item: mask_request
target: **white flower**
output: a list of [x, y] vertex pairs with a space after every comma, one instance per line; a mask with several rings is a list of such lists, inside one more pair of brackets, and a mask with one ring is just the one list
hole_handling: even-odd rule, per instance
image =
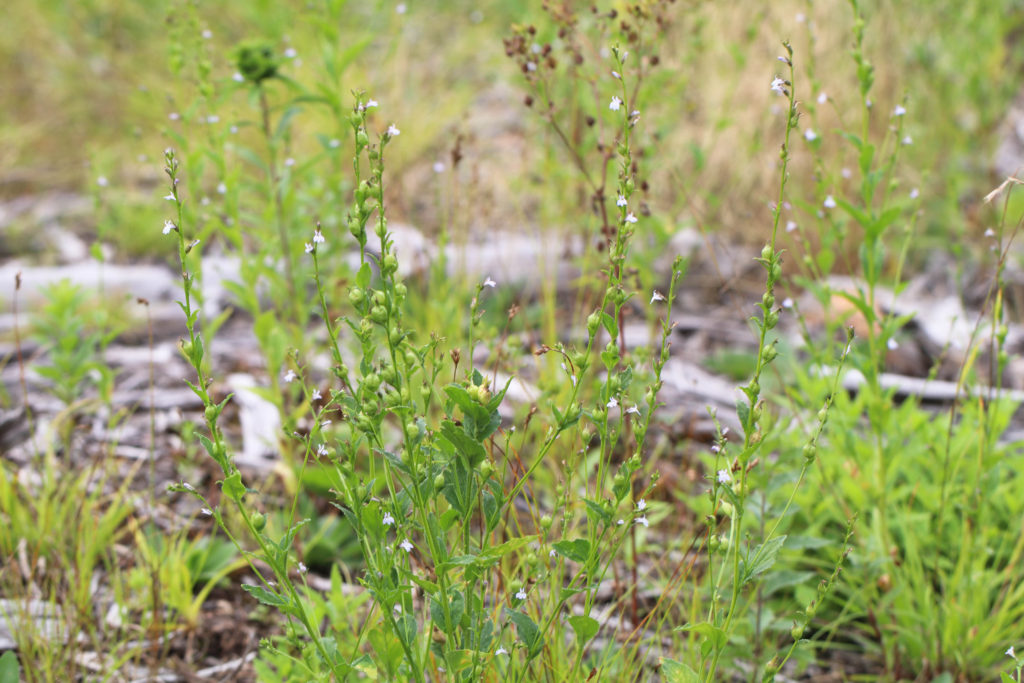
[[525, 601], [527, 598], [527, 594], [524, 588], [520, 588], [515, 595], [515, 598], [521, 601]]
[[621, 526], [624, 525], [624, 520], [622, 519], [620, 519], [616, 521], [617, 526]]
[[710, 449], [711, 453], [716, 454], [718, 454], [721, 450], [721, 445], [717, 443], [711, 445]]
[[631, 212], [625, 216], [625, 222], [630, 224], [634, 224], [638, 222], [638, 220], [634, 214]]
[[1016, 659], [1015, 651], [1013, 646], [1010, 646], [1005, 652], [1006, 655], [1012, 658]]
[[914, 188], [910, 191], [909, 195], [910, 199], [914, 199], [918, 198], [919, 194], [919, 192], [918, 188]]
[[381, 521], [384, 526], [389, 526], [394, 524], [395, 520], [393, 516], [390, 512], [385, 512], [383, 516]]
[[211, 30], [207, 29], [204, 29], [201, 34], [203, 38], [208, 40], [212, 38], [213, 34]]
[[325, 444], [321, 444], [317, 446], [316, 454], [319, 458], [328, 455], [328, 450]]
[[770, 87], [772, 91], [782, 95], [786, 95], [785, 86], [785, 81], [779, 77], [775, 77], [771, 83]]
[[627, 202], [626, 198], [622, 195], [618, 195], [616, 202], [616, 206], [619, 207], [625, 207], [627, 206]]
[[617, 399], [613, 396], [608, 402], [605, 406], [609, 409], [613, 409], [619, 405]]
[[294, 166], [296, 162], [294, 158], [289, 157], [285, 160], [284, 164], [286, 167], [290, 167]]
[[638, 511], [642, 511], [646, 509], [647, 507], [646, 500], [642, 498], [637, 502], [637, 509]]
[[168, 114], [168, 118], [173, 121], [176, 121], [180, 119], [180, 114], [176, 112], [170, 112], [172, 113]]
[[785, 227], [786, 232], [792, 232], [797, 229], [798, 225], [794, 220], [788, 220]]
[[245, 79], [244, 77], [241, 73], [237, 72], [233, 74], [232, 78], [235, 82], [242, 83], [246, 80]]
[[635, 403], [634, 405], [626, 410], [627, 415], [628, 414], [634, 414], [638, 416], [642, 415], [641, 414], [639, 409], [637, 405]]
[[208, 509], [210, 508], [203, 507], [200, 512], [204, 515], [208, 516], [212, 516], [213, 514], [212, 510]]
[[634, 522], [637, 524], [642, 524], [645, 528], [649, 527], [649, 522], [646, 516], [642, 516], [635, 519]]
[[407, 553], [411, 552], [413, 548], [413, 544], [407, 539], [404, 539], [398, 546]]
[[503, 647], [499, 647], [495, 652], [495, 655], [500, 655], [507, 654], [507, 650]]
[[906, 109], [901, 105], [897, 105], [894, 109], [892, 115], [896, 117], [902, 116], [906, 114]]
[[297, 56], [297, 51], [293, 48], [289, 47], [284, 51], [284, 55], [286, 58], [293, 59]]
[[818, 96], [816, 101], [820, 104], [824, 104], [827, 102], [828, 98], [827, 94], [825, 92], [821, 92]]
[[378, 106], [378, 102], [375, 100], [371, 99], [362, 107], [365, 109], [373, 108]]
[[720, 484], [727, 484], [731, 479], [729, 471], [725, 469], [720, 469], [717, 473], [717, 479]]
[[653, 304], [657, 301], [667, 301], [666, 297], [657, 290], [654, 290], [651, 298], [650, 303]]
[[227, 188], [226, 183], [223, 182], [219, 183], [216, 189], [219, 194], [223, 195], [227, 193]]
[[903, 145], [908, 146], [912, 144], [913, 140], [911, 136], [910, 135], [906, 135], [901, 141]]
[[322, 244], [326, 241], [318, 227], [314, 232], [313, 241], [314, 244]]
[[393, 137], [400, 136], [400, 131], [394, 124], [390, 124], [387, 130], [387, 135]]
[[991, 238], [995, 237], [995, 231], [991, 228], [989, 228], [985, 230], [984, 235], [986, 238]]
[[407, 5], [404, 3], [397, 4], [395, 9], [397, 14], [402, 15], [406, 13], [407, 9]]
[[611, 70], [611, 75], [616, 79], [621, 79], [621, 75], [617, 72], [613, 70], [612, 72]]
[[794, 302], [792, 298], [788, 297], [782, 301], [781, 306], [785, 309], [790, 309], [794, 306]]
[[107, 187], [109, 183], [108, 179], [104, 176], [99, 176], [96, 181], [98, 186], [103, 187]]
[[321, 400], [322, 396], [322, 395], [319, 389], [314, 389], [311, 394], [311, 401], [316, 401]]
[[893, 338], [889, 338], [886, 343], [888, 350], [896, 350], [899, 346], [898, 342]]
[[844, 179], [848, 179], [852, 177], [852, 172], [849, 168], [845, 167], [844, 166], [841, 170], [841, 175]]
[[311, 243], [305, 243], [305, 253], [310, 254], [308, 253], [312, 253], [314, 249], [314, 245]]
[[164, 199], [168, 201], [175, 201], [176, 199], [175, 195], [172, 193], [167, 194], [169, 195], [164, 196]]
[[165, 220], [162, 231], [164, 235], [166, 235], [176, 228], [176, 225], [170, 220]]
[[537, 68], [537, 64], [533, 61], [529, 61], [526, 63], [526, 67], [529, 72], [535, 72]]
[[183, 482], [182, 487], [186, 490], [192, 493], [196, 493], [196, 489], [189, 483], [187, 482]]
[[613, 111], [618, 111], [622, 105], [622, 101], [618, 96], [613, 96], [611, 100], [609, 105], [609, 109]]
[[207, 118], [207, 123], [212, 124], [218, 123], [220, 119], [218, 115], [209, 115]]
[[283, 378], [285, 383], [290, 383], [295, 380], [297, 376], [293, 369], [289, 369], [286, 373]]
[[494, 281], [489, 277], [487, 277], [483, 283], [482, 287], [489, 287], [493, 288], [496, 286], [496, 282]]
[[307, 567], [304, 563], [300, 561], [297, 565], [297, 568], [300, 574], [304, 575], [308, 572], [308, 568]]
[[809, 142], [812, 142], [819, 137], [813, 129], [807, 129], [804, 134], [805, 139]]
[[444, 163], [440, 161], [436, 161], [433, 165], [433, 171], [438, 174], [443, 173], [446, 167]]
[[837, 204], [835, 200], [831, 195], [827, 195], [823, 203], [824, 207], [829, 209], [836, 208]]
[[552, 548], [549, 552], [549, 557], [552, 558], [556, 557], [557, 554], [555, 550], [553, 549]]

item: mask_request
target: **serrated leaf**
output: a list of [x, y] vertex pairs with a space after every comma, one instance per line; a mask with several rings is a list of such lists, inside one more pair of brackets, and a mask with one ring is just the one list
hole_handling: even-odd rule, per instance
[[258, 600], [262, 604], [280, 608], [289, 607], [290, 601], [284, 597], [272, 592], [265, 588], [257, 585], [243, 584], [241, 588]]
[[700, 679], [697, 673], [687, 665], [667, 658], [661, 658], [661, 671], [663, 679], [667, 683], [699, 683]]
[[775, 564], [779, 552], [785, 542], [786, 536], [782, 535], [771, 539], [764, 543], [759, 545], [751, 551], [749, 558], [749, 564], [744, 568], [742, 585], [747, 583], [751, 580], [769, 569]]
[[532, 659], [539, 653], [543, 643], [543, 639], [538, 627], [530, 617], [522, 612], [514, 611], [509, 614], [510, 620], [515, 624], [519, 639], [526, 645], [528, 653], [528, 658]]
[[596, 635], [600, 628], [599, 622], [590, 616], [582, 615], [575, 615], [568, 618], [569, 624], [575, 633], [581, 645], [585, 644], [589, 641]]
[[553, 549], [560, 555], [583, 565], [589, 559], [591, 547], [590, 543], [584, 539], [576, 539], [571, 541], [567, 540], [558, 541], [552, 545]]

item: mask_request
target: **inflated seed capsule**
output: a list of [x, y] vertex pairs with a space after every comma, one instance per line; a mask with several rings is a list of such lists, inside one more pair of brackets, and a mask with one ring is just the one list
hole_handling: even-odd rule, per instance
[[381, 386], [381, 377], [375, 373], [369, 373], [364, 377], [363, 384], [369, 391], [374, 392]]
[[380, 290], [377, 290], [373, 292], [371, 299], [375, 306], [382, 306], [386, 303], [387, 299], [386, 293]]
[[377, 305], [372, 307], [370, 313], [370, 319], [378, 323], [382, 323], [386, 322], [387, 318], [387, 310], [382, 306]]
[[437, 474], [434, 479], [434, 486], [435, 490], [443, 489], [445, 485], [445, 480], [443, 474]]
[[541, 517], [540, 524], [541, 529], [546, 532], [550, 530], [553, 524], [553, 518], [549, 515], [546, 514]]
[[482, 479], [486, 480], [492, 475], [494, 471], [494, 467], [490, 460], [485, 459], [481, 463], [479, 467], [479, 471]]
[[770, 244], [766, 244], [763, 248], [761, 254], [761, 258], [766, 261], [770, 260], [774, 256], [774, 252]]
[[601, 318], [598, 312], [595, 312], [588, 316], [587, 323], [587, 329], [590, 336], [595, 335], [601, 323]]
[[216, 421], [219, 415], [219, 408], [215, 405], [208, 405], [205, 409], [204, 413], [206, 421], [212, 423]]
[[359, 287], [353, 287], [349, 292], [349, 298], [351, 305], [357, 306], [361, 304], [365, 299], [365, 292]]
[[401, 282], [397, 282], [394, 287], [395, 295], [400, 299], [404, 299], [407, 295], [407, 286]]
[[804, 445], [803, 450], [802, 448], [803, 456], [808, 460], [813, 460], [816, 454], [816, 447], [814, 443], [809, 443]]
[[258, 512], [252, 515], [251, 520], [253, 528], [258, 532], [263, 531], [266, 526], [266, 518], [264, 514]]
[[398, 262], [397, 257], [393, 254], [389, 254], [382, 259], [381, 265], [382, 271], [386, 274], [394, 273], [398, 267]]
[[804, 625], [795, 625], [791, 630], [791, 636], [795, 641], [799, 641], [802, 637], [804, 633]]

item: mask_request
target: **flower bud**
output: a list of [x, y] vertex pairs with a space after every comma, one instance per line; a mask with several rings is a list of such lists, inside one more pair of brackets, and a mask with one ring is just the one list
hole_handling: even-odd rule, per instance
[[598, 312], [594, 312], [587, 318], [587, 329], [590, 336], [594, 336], [599, 328], [601, 323], [601, 317]]

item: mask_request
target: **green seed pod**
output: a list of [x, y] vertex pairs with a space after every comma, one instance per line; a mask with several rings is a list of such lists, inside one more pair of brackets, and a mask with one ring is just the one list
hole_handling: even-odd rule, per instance
[[770, 309], [774, 306], [775, 302], [775, 298], [770, 292], [765, 292], [762, 298], [762, 304], [766, 309]]
[[364, 129], [360, 128], [356, 135], [356, 139], [357, 147], [361, 149], [365, 148], [369, 143], [369, 139], [367, 134]]
[[813, 460], [816, 454], [816, 447], [814, 443], [805, 444], [802, 450], [803, 455], [807, 461]]
[[804, 625], [795, 625], [791, 630], [791, 636], [795, 641], [799, 641], [803, 637], [804, 631]]
[[550, 530], [553, 524], [553, 518], [549, 515], [546, 514], [541, 517], [540, 522], [540, 528], [546, 532]]
[[206, 421], [209, 423], [214, 423], [217, 419], [219, 415], [220, 411], [216, 405], [208, 405], [205, 409], [204, 413]]
[[349, 292], [349, 298], [351, 305], [357, 306], [361, 304], [365, 299], [365, 292], [361, 288], [357, 287], [353, 287]]
[[387, 298], [386, 293], [380, 290], [375, 290], [373, 293], [371, 298], [373, 305], [378, 306], [383, 306], [387, 302]]
[[381, 377], [375, 373], [371, 373], [364, 376], [363, 385], [371, 392], [376, 392], [379, 388], [381, 384]]
[[397, 271], [398, 265], [397, 257], [393, 254], [389, 254], [384, 257], [381, 263], [381, 269], [386, 274], [391, 274]]
[[480, 474], [482, 479], [486, 480], [493, 474], [494, 470], [494, 466], [490, 460], [486, 459], [481, 462], [479, 469]]
[[407, 350], [405, 353], [405, 360], [406, 364], [410, 369], [416, 366], [418, 359], [415, 353], [411, 350]]
[[264, 514], [258, 512], [252, 515], [251, 520], [253, 528], [258, 532], [264, 531], [267, 522]]
[[394, 289], [396, 297], [401, 300], [406, 298], [407, 294], [407, 287], [403, 282], [399, 282], [395, 284]]
[[601, 316], [597, 311], [588, 316], [587, 323], [587, 329], [590, 336], [594, 336], [601, 325]]
[[370, 313], [370, 318], [373, 322], [384, 324], [387, 319], [387, 310], [382, 306], [377, 305], [372, 307]]
[[438, 474], [434, 479], [434, 486], [435, 490], [442, 490], [445, 486], [445, 480], [443, 474]]
[[770, 244], [766, 244], [763, 248], [761, 254], [761, 259], [766, 261], [770, 261], [774, 256], [774, 252]]

